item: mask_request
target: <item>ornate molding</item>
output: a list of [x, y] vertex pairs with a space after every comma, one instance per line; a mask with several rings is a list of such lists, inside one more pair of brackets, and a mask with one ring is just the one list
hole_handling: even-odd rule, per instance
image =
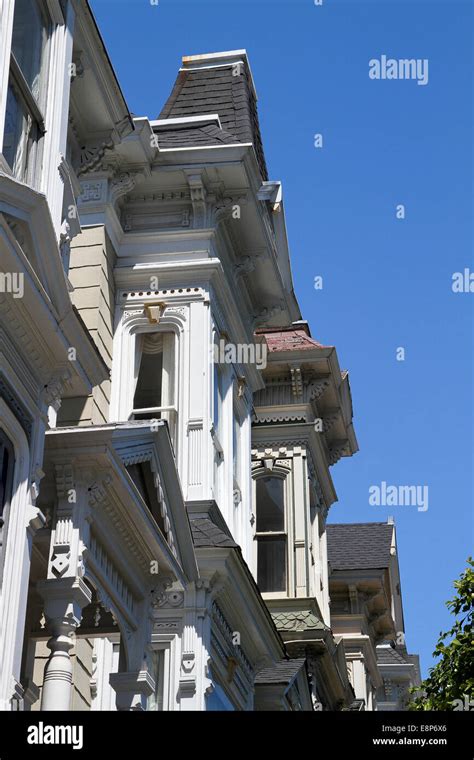
[[[88, 549], [89, 553], [114, 593], [126, 607], [132, 617], [134, 616], [135, 599], [127, 583], [108, 553], [93, 531], [91, 531]], [[102, 588], [99, 593], [99, 597], [105, 609], [111, 610], [112, 601]]]
[[72, 370], [65, 368], [58, 372], [54, 373], [49, 381], [45, 384], [41, 394], [42, 400], [47, 406], [52, 406], [57, 412], [61, 405], [61, 398], [68, 384], [72, 377]]
[[154, 610], [165, 609], [173, 609], [182, 608], [184, 605], [184, 591], [180, 590], [170, 590], [170, 588], [173, 584], [173, 578], [165, 578], [155, 585], [155, 586], [151, 593], [151, 605]]
[[329, 449], [329, 466], [336, 464], [343, 456], [350, 456], [350, 448], [348, 440], [344, 441], [335, 442]]
[[114, 142], [111, 136], [95, 144], [86, 144], [81, 148], [80, 161], [80, 165], [77, 172], [78, 176], [81, 176], [85, 174], [101, 168], [102, 161], [107, 152], [114, 148]]
[[297, 366], [290, 367], [290, 369], [292, 393], [294, 397], [303, 397], [303, 383], [301, 371], [301, 368]]

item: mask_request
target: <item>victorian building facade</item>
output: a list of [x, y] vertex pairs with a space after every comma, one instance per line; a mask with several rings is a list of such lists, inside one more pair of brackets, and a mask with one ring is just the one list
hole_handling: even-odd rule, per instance
[[[346, 710], [364, 698], [366, 709], [375, 709], [375, 701], [361, 695], [344, 628], [335, 627], [331, 604], [333, 575], [329, 575], [326, 517], [336, 495], [329, 468], [357, 451], [348, 374], [340, 369], [335, 348], [315, 342], [301, 315], [292, 284], [281, 184], [268, 178], [256, 107], [257, 95], [245, 50], [185, 57], [170, 96], [157, 120], [130, 115], [88, 4], [81, 0], [0, 0], [0, 260], [0, 451], [2, 458], [0, 670], [1, 708], [32, 710]], [[373, 676], [370, 687], [375, 694], [384, 682]], [[392, 667], [380, 653], [380, 669]]]

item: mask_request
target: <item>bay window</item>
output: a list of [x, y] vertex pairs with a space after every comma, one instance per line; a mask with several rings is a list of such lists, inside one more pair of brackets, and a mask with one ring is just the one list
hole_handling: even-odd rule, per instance
[[34, 183], [35, 165], [39, 158], [38, 152], [41, 138], [45, 134], [44, 119], [44, 110], [46, 102], [47, 60], [48, 45], [51, 29], [51, 23], [46, 4], [43, 0], [16, 0], [15, 5], [10, 63], [10, 72], [2, 152], [14, 175], [22, 181]]

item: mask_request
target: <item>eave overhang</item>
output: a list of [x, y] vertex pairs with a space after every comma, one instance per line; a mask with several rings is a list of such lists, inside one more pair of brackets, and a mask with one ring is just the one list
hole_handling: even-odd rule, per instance
[[[158, 425], [156, 432], [152, 432], [142, 424], [125, 423], [97, 426], [53, 429], [46, 432], [45, 459], [46, 464], [68, 464], [87, 469], [94, 473], [113, 500], [121, 530], [126, 529], [140, 551], [143, 567], [150, 567], [150, 561], [159, 561], [159, 576], [170, 576], [183, 584], [198, 578], [190, 527], [181, 492], [169, 436], [165, 423]], [[167, 503], [176, 533], [178, 552], [175, 556], [128, 473], [124, 462], [152, 447], [160, 466], [161, 478], [167, 498]], [[95, 519], [106, 532], [108, 517], [101, 514], [100, 500], [94, 507], [96, 511]]]
[[[24, 293], [22, 299], [14, 299], [11, 294], [4, 294], [21, 319], [26, 320], [37, 335], [37, 348], [47, 357], [47, 361], [63, 367], [70, 391], [78, 395], [90, 393], [91, 389], [109, 377], [109, 372], [85, 327], [75, 311], [70, 299], [68, 283], [62, 263], [46, 196], [0, 171], [0, 230], [2, 254], [2, 272], [20, 272], [24, 278]], [[29, 233], [30, 241], [29, 257], [23, 250], [6, 220], [5, 214], [23, 224]], [[76, 361], [70, 361], [68, 352], [71, 347], [75, 349]]]
[[[264, 373], [264, 381], [269, 387], [279, 374], [288, 377], [288, 387], [294, 385], [287, 401], [275, 405], [266, 399], [268, 395], [264, 390], [255, 400], [255, 407], [257, 427], [267, 424], [299, 422], [315, 423], [319, 419], [317, 432], [324, 440], [325, 458], [329, 467], [334, 464], [342, 457], [351, 456], [358, 451], [358, 445], [352, 421], [352, 401], [347, 371], [341, 372], [335, 347], [331, 346], [317, 346], [313, 348], [267, 351], [267, 367]], [[265, 340], [266, 331], [257, 332], [257, 337], [261, 340]]]
[[239, 548], [203, 547], [198, 545], [195, 549], [201, 577], [207, 578], [214, 589], [214, 597], [228, 618], [230, 624], [241, 634], [243, 647], [258, 669], [269, 666], [286, 656], [284, 644], [273, 622], [272, 618]]

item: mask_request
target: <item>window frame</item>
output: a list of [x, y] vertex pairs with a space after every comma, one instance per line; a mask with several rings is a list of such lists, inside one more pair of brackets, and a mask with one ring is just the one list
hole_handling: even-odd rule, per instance
[[[291, 530], [289, 504], [290, 506], [290, 470], [275, 465], [272, 469], [262, 468], [260, 472], [254, 474], [253, 479], [253, 500], [255, 517], [253, 542], [254, 544], [254, 556], [255, 578], [258, 585], [258, 565], [259, 543], [272, 538], [279, 538], [284, 537], [285, 543], [285, 586], [282, 590], [274, 591], [261, 591], [263, 598], [272, 598], [291, 597], [290, 591], [293, 587], [293, 575], [290, 560]], [[282, 495], [283, 499], [283, 507], [284, 527], [283, 531], [257, 531], [258, 510], [257, 495], [257, 481], [262, 478], [276, 478], [283, 481]]]
[[[134, 342], [134, 362], [130, 396], [128, 406], [128, 421], [143, 421], [147, 419], [159, 419], [167, 421], [169, 426], [171, 438], [174, 442], [177, 427], [178, 411], [177, 405], [178, 387], [178, 361], [179, 337], [174, 329], [167, 325], [159, 325], [154, 329], [137, 329], [132, 334]], [[162, 374], [162, 395], [163, 393], [163, 378], [165, 371], [168, 375], [168, 395], [173, 399], [171, 404], [162, 404], [158, 407], [147, 407], [139, 409], [134, 408], [134, 398], [139, 375], [142, 354], [143, 350], [140, 346], [140, 338], [150, 334], [162, 334], [170, 339], [170, 345], [163, 347]], [[145, 418], [141, 420], [137, 418], [137, 414], [145, 414], [158, 415]]]
[[[18, 180], [35, 186], [38, 180], [43, 144], [43, 138], [46, 133], [45, 123], [46, 119], [47, 97], [49, 77], [48, 73], [51, 57], [51, 43], [54, 27], [58, 22], [57, 13], [53, 14], [49, 0], [33, 0], [37, 5], [45, 26], [46, 38], [41, 56], [41, 66], [39, 76], [39, 87], [38, 98], [36, 98], [17, 60], [12, 48], [10, 52], [10, 58], [8, 84], [8, 90], [12, 89], [22, 111], [26, 116], [28, 124], [26, 128], [22, 127], [22, 142], [24, 139], [26, 148], [22, 157], [20, 171], [9, 164], [5, 156], [5, 131], [4, 131], [1, 151], [11, 172]], [[15, 22], [15, 10], [14, 8], [12, 34]]]

